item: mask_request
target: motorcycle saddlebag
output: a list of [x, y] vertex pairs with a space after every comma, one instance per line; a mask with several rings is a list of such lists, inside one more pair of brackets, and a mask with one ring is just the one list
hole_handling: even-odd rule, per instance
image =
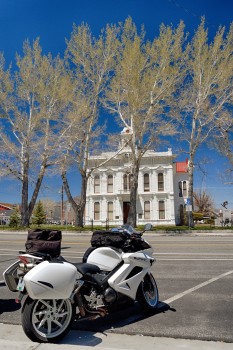
[[122, 232], [104, 231], [98, 230], [100, 231], [94, 231], [92, 235], [91, 242], [92, 247], [109, 247], [107, 246], [118, 248], [122, 248], [126, 240], [126, 236]]
[[62, 233], [58, 230], [40, 229], [39, 228], [34, 230], [29, 230], [28, 233], [27, 240], [25, 244], [27, 254], [28, 253], [43, 253], [51, 255], [52, 257], [56, 257], [60, 255], [61, 247]]

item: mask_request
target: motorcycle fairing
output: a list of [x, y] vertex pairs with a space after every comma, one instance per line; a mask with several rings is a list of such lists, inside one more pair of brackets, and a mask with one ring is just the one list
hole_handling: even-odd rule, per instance
[[121, 253], [115, 249], [108, 247], [99, 247], [101, 248], [97, 248], [91, 252], [87, 259], [88, 263], [97, 265], [101, 270], [106, 271], [111, 271], [121, 262], [122, 258], [122, 253]]
[[[148, 254], [152, 252], [147, 249], [147, 252], [125, 253], [122, 257], [124, 263], [116, 272], [116, 273], [109, 278], [108, 282], [111, 287], [118, 292], [128, 296], [133, 299], [137, 298], [136, 297], [137, 291], [140, 284], [146, 274], [150, 271], [151, 261], [154, 259]], [[137, 267], [136, 272], [132, 274], [132, 271]]]
[[[128, 296], [133, 299], [135, 299], [138, 288], [145, 275], [150, 271], [151, 265], [155, 259], [152, 258], [153, 250], [150, 248], [145, 250], [141, 252], [127, 253], [122, 253], [114, 249], [107, 247], [100, 247], [91, 252], [87, 259], [87, 263], [95, 264], [100, 267], [101, 270], [106, 271], [114, 271], [115, 268], [117, 268], [115, 272], [109, 276], [108, 283], [112, 288], [118, 292]], [[140, 267], [141, 269], [137, 270], [137, 273], [131, 274], [135, 267]], [[117, 267], [123, 259], [123, 265], [118, 268]]]
[[116, 272], [108, 281], [109, 285], [116, 291], [129, 297], [135, 301], [138, 288], [145, 275], [150, 271], [149, 267], [147, 268], [143, 268], [131, 277], [129, 279], [128, 276], [131, 276], [131, 273], [134, 268], [135, 267], [130, 264], [124, 264]]

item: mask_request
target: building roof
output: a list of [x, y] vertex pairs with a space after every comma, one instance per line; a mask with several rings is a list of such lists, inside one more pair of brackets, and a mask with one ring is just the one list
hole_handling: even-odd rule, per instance
[[185, 160], [187, 161], [181, 162], [176, 162], [176, 173], [187, 173], [188, 171], [188, 159]]
[[12, 210], [14, 206], [13, 205], [4, 203], [0, 203], [0, 211], [11, 210]]

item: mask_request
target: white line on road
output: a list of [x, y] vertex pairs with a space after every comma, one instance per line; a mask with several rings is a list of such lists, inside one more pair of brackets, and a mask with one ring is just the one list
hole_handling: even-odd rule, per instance
[[193, 253], [182, 252], [180, 253], [154, 253], [153, 255], [180, 255], [206, 255], [204, 256], [209, 255], [207, 256], [215, 255], [213, 256], [222, 255], [233, 255], [233, 253], [225, 253], [227, 252], [221, 253], [207, 253], [205, 252], [201, 253], [197, 253], [199, 252]]
[[18, 252], [18, 250], [8, 249], [0, 249], [0, 251], [7, 251]]
[[198, 258], [197, 259], [191, 258], [179, 258], [181, 259], [176, 258], [172, 259], [174, 258], [159, 258], [155, 260], [158, 261], [233, 261], [233, 258], [205, 258], [207, 259], [203, 258], [204, 259]]
[[213, 278], [208, 280], [207, 281], [200, 284], [183, 292], [176, 295], [164, 301], [163, 302], [168, 304], [176, 300], [181, 298], [186, 295], [192, 293], [192, 292], [197, 290], [207, 285], [220, 279], [233, 273], [233, 269], [232, 271], [229, 271]]

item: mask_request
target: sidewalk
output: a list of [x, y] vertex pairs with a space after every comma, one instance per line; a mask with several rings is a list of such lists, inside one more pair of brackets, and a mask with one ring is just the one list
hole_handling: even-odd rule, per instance
[[45, 344], [35, 343], [29, 340], [24, 333], [21, 326], [4, 324], [0, 324], [0, 349], [9, 350], [59, 350], [57, 349], [66, 350], [89, 350], [95, 348], [99, 350], [110, 350], [108, 349], [127, 350], [143, 349], [150, 350], [178, 350], [182, 349], [193, 350], [232, 350], [232, 344], [219, 342], [179, 339], [167, 338], [151, 337], [139, 335], [134, 335], [118, 334], [109, 332], [101, 333], [95, 333], [80, 331], [72, 331], [58, 344]]

